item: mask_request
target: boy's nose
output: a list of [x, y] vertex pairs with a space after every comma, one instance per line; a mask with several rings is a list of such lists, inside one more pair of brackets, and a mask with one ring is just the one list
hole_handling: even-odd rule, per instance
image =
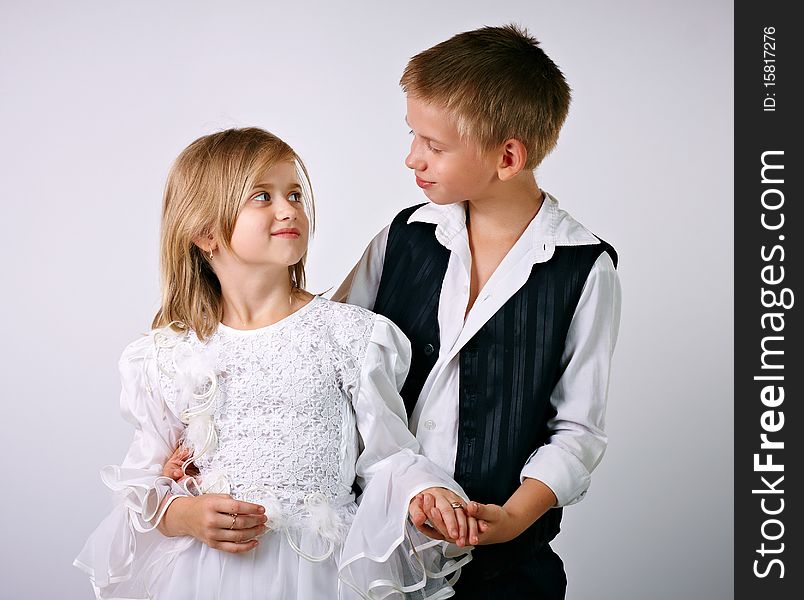
[[425, 165], [423, 160], [412, 143], [410, 151], [405, 160], [405, 164], [409, 169], [420, 171], [424, 170]]

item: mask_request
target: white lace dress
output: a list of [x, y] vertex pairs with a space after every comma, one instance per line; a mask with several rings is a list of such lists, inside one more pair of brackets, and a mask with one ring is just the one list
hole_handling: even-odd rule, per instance
[[[416, 493], [430, 486], [448, 487], [464, 497], [463, 491], [442, 471], [418, 453], [418, 443], [409, 431], [399, 391], [409, 368], [409, 341], [390, 321], [363, 309], [316, 298], [288, 318], [262, 329], [242, 331], [220, 325], [216, 333], [202, 343], [192, 332], [179, 334], [165, 327], [128, 345], [120, 361], [122, 382], [121, 407], [124, 415], [137, 429], [124, 463], [103, 468], [103, 482], [120, 496], [116, 507], [94, 532], [74, 564], [89, 573], [97, 598], [330, 600], [336, 598], [440, 598], [452, 596], [451, 584], [470, 557], [467, 551], [421, 536], [407, 519], [407, 503]], [[235, 555], [215, 550], [190, 537], [165, 537], [154, 528], [164, 513], [163, 499], [207, 492], [228, 493], [237, 499], [265, 505], [270, 529], [253, 551]], [[182, 438], [193, 448], [201, 475], [181, 485], [161, 476], [162, 466]], [[365, 490], [356, 505], [352, 487], [355, 481]]]

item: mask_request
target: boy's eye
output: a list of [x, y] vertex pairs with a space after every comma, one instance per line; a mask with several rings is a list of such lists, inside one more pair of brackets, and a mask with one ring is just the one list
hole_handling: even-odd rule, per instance
[[252, 199], [261, 202], [265, 202], [270, 201], [270, 196], [271, 195], [266, 192], [260, 192], [252, 197]]
[[291, 192], [288, 197], [288, 199], [294, 202], [301, 202], [302, 200], [302, 196], [301, 192], [295, 191], [297, 192]]

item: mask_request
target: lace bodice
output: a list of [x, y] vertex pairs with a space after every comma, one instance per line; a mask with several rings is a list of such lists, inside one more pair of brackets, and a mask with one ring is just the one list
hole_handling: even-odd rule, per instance
[[[231, 493], [237, 499], [264, 504], [279, 503], [284, 514], [294, 514], [306, 504], [320, 502], [338, 506], [351, 497], [356, 449], [355, 420], [349, 396], [373, 329], [374, 315], [362, 309], [317, 298], [279, 323], [256, 330], [240, 331], [221, 325], [209, 339], [202, 342], [190, 331], [181, 341], [157, 353], [165, 399], [178, 413], [200, 407], [200, 417], [189, 419], [188, 437], [201, 455], [194, 461], [200, 470], [201, 489]], [[192, 375], [196, 399], [181, 391], [188, 373]]]
[[[457, 560], [452, 550], [423, 536], [407, 518], [409, 499], [430, 486], [448, 487], [468, 499], [447, 475], [418, 452], [418, 443], [407, 427], [407, 416], [400, 392], [410, 366], [410, 343], [390, 320], [359, 308], [317, 298], [285, 320], [255, 331], [238, 331], [223, 327], [202, 343], [192, 332], [178, 333], [169, 328], [159, 328], [127, 345], [120, 360], [121, 411], [138, 429], [121, 465], [106, 465], [100, 473], [105, 484], [118, 495], [119, 503], [90, 537], [74, 564], [89, 573], [99, 598], [205, 598], [222, 593], [238, 599], [286, 598], [297, 600], [329, 600], [354, 590], [364, 597], [395, 596], [441, 598], [440, 587], [450, 592], [443, 578], [454, 573], [471, 558], [467, 555]], [[238, 561], [190, 536], [165, 536], [155, 530], [175, 499], [201, 492], [222, 493], [264, 505], [269, 529], [258, 545]], [[201, 476], [178, 482], [161, 475], [161, 467], [182, 439], [197, 451]], [[350, 487], [355, 480], [363, 490], [360, 504], [355, 503]]]

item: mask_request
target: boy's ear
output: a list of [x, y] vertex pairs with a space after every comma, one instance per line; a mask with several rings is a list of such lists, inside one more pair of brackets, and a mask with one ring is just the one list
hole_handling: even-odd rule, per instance
[[506, 140], [502, 145], [497, 169], [499, 180], [504, 181], [511, 179], [523, 170], [527, 160], [527, 150], [522, 142], [514, 138]]

